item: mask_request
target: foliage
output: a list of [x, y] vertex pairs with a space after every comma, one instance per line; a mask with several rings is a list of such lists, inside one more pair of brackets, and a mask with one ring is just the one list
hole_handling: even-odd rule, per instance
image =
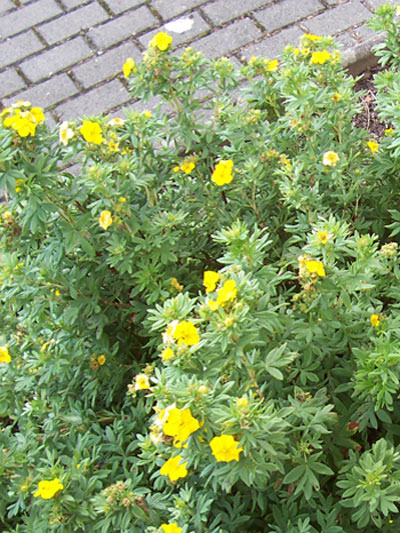
[[1, 207], [0, 403], [1, 407], [0, 517], [7, 532], [89, 531], [201, 532], [336, 533], [354, 531], [396, 531], [399, 498], [400, 428], [399, 406], [400, 346], [398, 236], [400, 232], [397, 103], [399, 81], [396, 64], [394, 8], [381, 6], [371, 24], [388, 32], [388, 52], [379, 47], [383, 63], [393, 62], [389, 71], [376, 76], [380, 113], [393, 126], [381, 140], [352, 124], [361, 107], [353, 89], [355, 81], [343, 71], [332, 39], [303, 35], [299, 48], [287, 47], [278, 61], [254, 57], [238, 71], [227, 58], [208, 60], [190, 48], [173, 56], [170, 36], [158, 33], [139, 65], [129, 58], [123, 67], [134, 97], [160, 99], [154, 112], [125, 110], [125, 118], [85, 117], [50, 132], [39, 109], [21, 101], [2, 112], [0, 131], [0, 187], [7, 192], [7, 204]]

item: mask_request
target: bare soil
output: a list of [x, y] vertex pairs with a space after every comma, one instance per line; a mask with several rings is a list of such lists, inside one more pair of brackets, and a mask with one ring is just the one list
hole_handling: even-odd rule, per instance
[[379, 118], [376, 109], [376, 90], [373, 84], [373, 76], [383, 68], [378, 66], [370, 70], [365, 71], [355, 85], [355, 90], [359, 92], [363, 91], [359, 98], [363, 108], [360, 114], [355, 117], [353, 122], [355, 126], [366, 129], [377, 138], [383, 137], [385, 129], [390, 127], [390, 125], [383, 123]]

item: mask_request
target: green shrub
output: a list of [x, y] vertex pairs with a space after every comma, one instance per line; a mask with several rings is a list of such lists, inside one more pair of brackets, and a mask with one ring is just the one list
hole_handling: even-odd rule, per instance
[[399, 496], [399, 435], [400, 345], [398, 236], [400, 232], [397, 103], [400, 82], [396, 68], [394, 8], [381, 6], [371, 24], [389, 32], [389, 51], [380, 54], [391, 69], [376, 76], [379, 110], [391, 127], [379, 142], [353, 123], [360, 108], [352, 79], [341, 67], [332, 39], [303, 35], [299, 48], [287, 47], [278, 61], [254, 57], [239, 71], [226, 59], [208, 60], [190, 48], [174, 57], [169, 36], [158, 33], [139, 65], [129, 59], [122, 68], [135, 98], [159, 97], [162, 102], [153, 113], [125, 110], [125, 118], [85, 117], [49, 132], [41, 110], [23, 101], [2, 111], [0, 131], [0, 188], [7, 192], [7, 204], [1, 207], [0, 405], [1, 409], [0, 516], [7, 532], [88, 531], [207, 532], [334, 533], [356, 531], [396, 531]]

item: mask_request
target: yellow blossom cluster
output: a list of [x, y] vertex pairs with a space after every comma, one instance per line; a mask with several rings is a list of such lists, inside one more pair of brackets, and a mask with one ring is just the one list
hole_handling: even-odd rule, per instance
[[301, 278], [310, 278], [315, 280], [319, 277], [325, 277], [326, 275], [325, 269], [323, 263], [320, 261], [315, 260], [307, 256], [302, 255], [298, 258], [299, 266], [299, 274]]
[[100, 214], [98, 221], [98, 222], [102, 229], [107, 230], [110, 225], [112, 225], [113, 221], [112, 215], [110, 211], [108, 210], [102, 210]]
[[218, 437], [214, 437], [210, 442], [210, 445], [213, 455], [218, 462], [224, 461], [225, 462], [229, 462], [234, 460], [239, 462], [239, 455], [243, 450], [243, 448], [238, 446], [239, 442], [231, 435], [224, 434]]
[[232, 171], [233, 169], [233, 160], [222, 160], [217, 163], [214, 169], [212, 176], [212, 180], [219, 186], [226, 184], [228, 184], [232, 181], [233, 177]]
[[155, 36], [149, 43], [151, 47], [155, 49], [156, 48], [160, 50], [160, 51], [164, 51], [168, 49], [168, 48], [172, 42], [172, 37], [166, 33], [164, 32], [160, 32], [155, 35]]
[[218, 272], [212, 271], [205, 271], [203, 275], [203, 283], [206, 289], [206, 293], [213, 292], [216, 288], [217, 284], [220, 279], [220, 275]]
[[194, 161], [192, 160], [187, 160], [189, 161], [184, 161], [179, 167], [179, 165], [174, 167], [174, 172], [178, 172], [181, 171], [188, 175], [194, 170], [195, 166], [196, 166]]
[[323, 64], [327, 61], [332, 57], [330, 53], [325, 50], [321, 50], [323, 51], [316, 51], [312, 53], [310, 61], [311, 64]]
[[182, 528], [179, 527], [176, 522], [172, 522], [174, 523], [164, 524], [161, 525], [161, 526], [163, 533], [180, 533], [182, 532]]
[[375, 327], [376, 328], [378, 328], [381, 322], [380, 316], [377, 314], [372, 314], [370, 318], [371, 325]]
[[134, 72], [136, 70], [135, 65], [135, 63], [132, 57], [128, 57], [130, 58], [127, 58], [123, 66], [123, 73], [125, 77], [125, 78], [129, 78], [132, 71]]
[[[237, 295], [237, 291], [236, 282], [230, 278], [229, 280], [225, 281], [223, 285], [217, 292], [217, 300], [211, 300], [213, 299], [208, 300], [208, 306], [212, 311], [216, 311], [220, 307], [225, 307], [228, 303], [232, 302], [236, 299]], [[212, 292], [216, 290], [217, 284], [220, 279], [219, 273], [212, 271], [205, 271], [203, 275], [203, 283], [206, 289], [206, 292]]]
[[147, 375], [143, 373], [141, 373], [135, 376], [135, 384], [134, 389], [135, 391], [142, 390], [146, 390], [150, 388], [150, 384], [149, 379]]
[[187, 462], [182, 463], [183, 458], [179, 455], [171, 458], [166, 461], [160, 470], [160, 474], [163, 475], [168, 476], [171, 481], [176, 481], [180, 478], [186, 477], [188, 472], [186, 468]]
[[44, 499], [50, 499], [54, 497], [59, 491], [63, 490], [64, 486], [57, 477], [53, 479], [48, 481], [40, 481], [38, 485], [38, 490], [34, 493], [34, 497], [40, 497]]
[[198, 344], [200, 340], [200, 336], [196, 327], [191, 321], [184, 320], [176, 323], [171, 323], [167, 328], [165, 333], [168, 339], [173, 341], [177, 341], [178, 346], [186, 345], [187, 346], [192, 346]]
[[372, 140], [371, 140], [366, 143], [372, 154], [376, 153], [379, 149], [379, 145], [376, 141]]
[[84, 138], [88, 143], [100, 144], [105, 140], [102, 136], [102, 130], [100, 125], [96, 122], [84, 120], [81, 127], [79, 131]]
[[42, 109], [38, 107], [31, 107], [31, 103], [27, 101], [18, 101], [10, 107], [4, 109], [0, 115], [4, 128], [11, 128], [16, 131], [19, 136], [22, 137], [34, 136], [36, 131], [36, 127], [45, 120], [45, 119]]
[[269, 60], [265, 58], [259, 58], [256, 56], [251, 56], [249, 60], [249, 65], [252, 67], [258, 67], [261, 71], [266, 72], [270, 72], [278, 70], [279, 62], [277, 59], [271, 60]]
[[7, 346], [0, 346], [0, 363], [10, 363], [11, 359], [11, 357], [9, 353], [8, 348]]
[[329, 236], [327, 232], [325, 231], [318, 231], [317, 234], [318, 239], [321, 244], [325, 244], [328, 242], [329, 238]]
[[[218, 462], [224, 462], [239, 461], [239, 457], [243, 449], [233, 435], [224, 434], [214, 437], [209, 444], [212, 454]], [[160, 474], [169, 477], [170, 481], [176, 481], [180, 478], [186, 477], [188, 473], [187, 464], [181, 455], [178, 455], [167, 460], [160, 470]]]
[[173, 407], [166, 411], [166, 416], [162, 411], [160, 414], [162, 418], [160, 420], [164, 420], [162, 428], [165, 435], [172, 437], [174, 437], [174, 445], [179, 448], [186, 442], [190, 435], [200, 428], [200, 424], [198, 420], [193, 417], [190, 408], [180, 409]]

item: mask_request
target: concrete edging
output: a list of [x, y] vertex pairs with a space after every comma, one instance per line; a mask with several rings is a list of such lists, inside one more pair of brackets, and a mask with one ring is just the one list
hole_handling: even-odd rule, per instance
[[348, 69], [353, 76], [356, 76], [369, 69], [372, 68], [378, 64], [378, 59], [371, 49], [376, 45], [384, 42], [385, 38], [385, 33], [383, 32], [371, 38], [360, 44], [348, 49], [343, 53], [342, 62], [343, 67]]

